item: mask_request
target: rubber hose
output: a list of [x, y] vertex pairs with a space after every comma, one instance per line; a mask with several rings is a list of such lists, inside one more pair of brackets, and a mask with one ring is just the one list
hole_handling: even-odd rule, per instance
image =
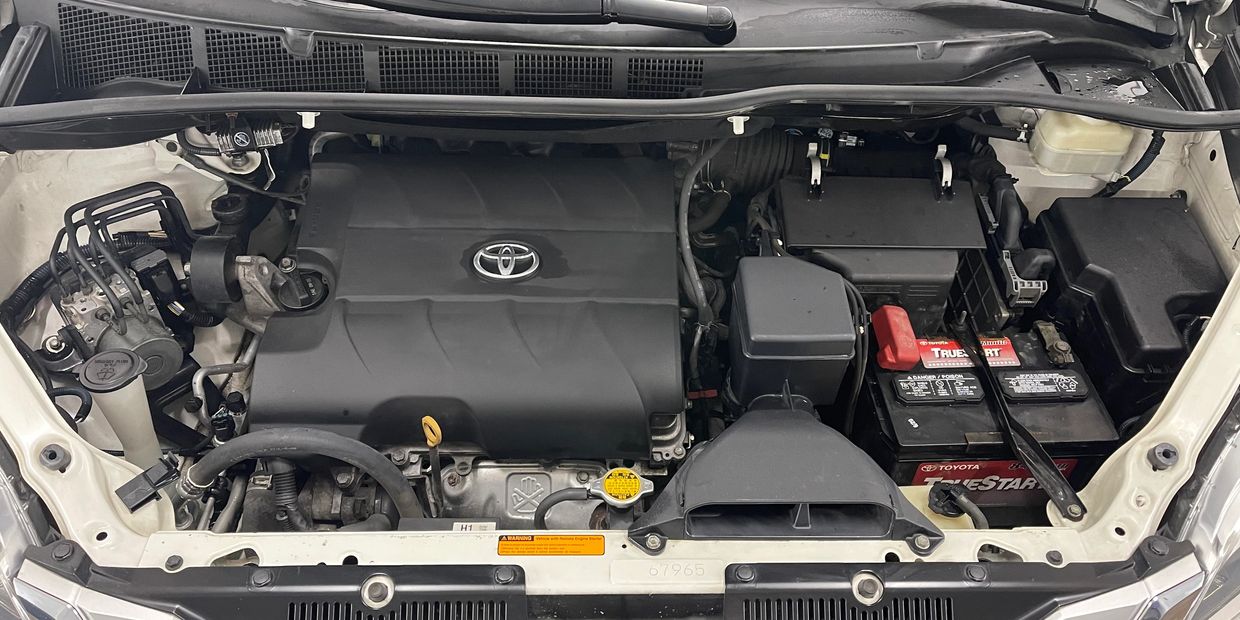
[[1026, 210], [1015, 187], [1015, 181], [991, 149], [968, 160], [965, 166], [969, 176], [972, 180], [984, 183], [990, 186], [989, 196], [998, 224], [997, 235], [1003, 248], [1016, 253], [1024, 248], [1020, 240], [1020, 233], [1026, 218]]
[[751, 136], [733, 139], [712, 161], [709, 171], [709, 178], [717, 185], [721, 184], [735, 195], [740, 196], [755, 194], [770, 186], [790, 172], [794, 172], [805, 156], [804, 146], [784, 131], [766, 130]]
[[975, 528], [981, 530], [989, 529], [988, 519], [977, 504], [963, 494], [957, 494], [953, 496], [956, 504], [965, 514], [969, 516]]
[[688, 229], [690, 234], [696, 234], [704, 231], [710, 228], [716, 224], [726, 211], [731, 201], [731, 194], [727, 191], [720, 191], [712, 195], [707, 201], [706, 207], [702, 215], [696, 219], [690, 221]]
[[93, 398], [90, 392], [80, 385], [72, 384], [52, 388], [46, 391], [49, 397], [53, 398], [64, 396], [70, 396], [78, 398], [80, 402], [77, 412], [73, 417], [75, 422], [80, 422], [86, 419], [92, 409], [93, 403]]
[[372, 477], [391, 497], [401, 518], [421, 518], [423, 512], [417, 496], [399, 469], [389, 460], [372, 448], [356, 440], [333, 433], [311, 428], [287, 427], [256, 431], [239, 436], [214, 449], [191, 467], [187, 473], [187, 480], [197, 488], [207, 488], [217, 476], [233, 465], [251, 459], [263, 457], [283, 457], [292, 458], [303, 455], [320, 455], [346, 462]]
[[274, 458], [268, 460], [268, 469], [271, 473], [271, 478], [273, 493], [273, 502], [277, 508], [284, 511], [288, 517], [281, 522], [286, 530], [308, 531], [309, 527], [305, 517], [301, 513], [298, 503], [298, 491], [296, 477], [296, 467], [286, 459]]
[[1135, 164], [1120, 178], [1107, 184], [1092, 197], [1108, 198], [1113, 196], [1138, 178], [1149, 168], [1159, 155], [1165, 143], [1165, 138], [1162, 130], [1154, 130], [1151, 135], [1151, 139], [1145, 151]]
[[1023, 142], [1027, 141], [1027, 130], [999, 125], [992, 125], [971, 117], [962, 117], [955, 122], [956, 126], [977, 136]]
[[708, 325], [714, 322], [714, 316], [707, 299], [696, 266], [689, 237], [688, 218], [689, 205], [695, 180], [708, 163], [731, 140], [725, 138], [716, 142], [706, 149], [690, 168], [683, 179], [679, 200], [678, 233], [681, 259], [686, 268], [691, 286], [690, 292], [698, 312], [697, 321], [699, 325]]
[[1020, 239], [1020, 232], [1023, 227], [1025, 219], [1025, 209], [1014, 186], [1014, 181], [1011, 176], [1005, 174], [990, 180], [991, 190], [991, 202], [997, 212], [996, 217], [998, 221], [997, 235], [1003, 249], [1015, 252], [1024, 249]]
[[591, 499], [588, 489], [577, 487], [558, 490], [552, 493], [545, 498], [538, 506], [534, 514], [534, 525], [536, 529], [546, 529], [546, 517], [548, 512], [555, 505], [567, 501], [582, 501]]

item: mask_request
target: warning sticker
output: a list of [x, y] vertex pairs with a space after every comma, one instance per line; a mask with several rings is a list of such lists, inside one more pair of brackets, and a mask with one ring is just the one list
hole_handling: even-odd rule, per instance
[[[1017, 460], [996, 460], [994, 461], [973, 461], [929, 462], [919, 464], [912, 482], [913, 485], [931, 485], [937, 482], [954, 483], [960, 484], [973, 491], [1037, 490], [1040, 486], [1026, 467]], [[1065, 477], [1069, 476], [1077, 464], [1077, 459], [1054, 459], [1055, 465]]]
[[[956, 368], [969, 368], [974, 366], [966, 350], [959, 342], [951, 339], [918, 339], [917, 344], [922, 364], [925, 369]], [[1020, 361], [1009, 338], [979, 338], [983, 352], [990, 367], [1020, 367]]]
[[499, 537], [497, 553], [502, 556], [600, 556], [604, 554], [605, 544], [603, 535], [504, 535]]
[[602, 479], [602, 491], [612, 498], [619, 501], [626, 501], [639, 495], [642, 490], [642, 479], [631, 469], [620, 467], [609, 470]]
[[984, 397], [981, 383], [978, 377], [972, 373], [914, 373], [912, 374], [895, 374], [892, 379], [893, 388], [898, 398], [906, 404], [963, 402], [970, 403], [980, 402]]
[[1008, 398], [1014, 400], [1041, 400], [1082, 399], [1088, 396], [1088, 389], [1081, 375], [1072, 369], [1063, 370], [1027, 371], [1008, 371], [996, 373], [1001, 389]]

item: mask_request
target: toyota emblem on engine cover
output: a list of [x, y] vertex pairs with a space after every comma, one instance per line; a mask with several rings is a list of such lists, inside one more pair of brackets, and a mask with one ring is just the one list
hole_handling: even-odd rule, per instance
[[473, 265], [475, 272], [483, 279], [500, 282], [513, 282], [529, 278], [535, 275], [540, 266], [540, 259], [536, 250], [528, 245], [512, 241], [502, 241], [486, 244], [474, 254]]

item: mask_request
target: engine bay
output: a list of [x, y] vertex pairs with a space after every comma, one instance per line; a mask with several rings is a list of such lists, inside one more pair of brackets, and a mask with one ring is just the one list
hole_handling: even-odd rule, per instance
[[[177, 529], [217, 532], [334, 531], [623, 530], [636, 547], [657, 555], [670, 540], [835, 539], [848, 537], [904, 541], [919, 556], [941, 543], [944, 528], [1005, 529], [1082, 520], [1091, 508], [1080, 496], [1104, 461], [1148, 424], [1214, 314], [1229, 279], [1184, 195], [1118, 194], [1126, 182], [1025, 203], [1008, 165], [1030, 165], [1010, 154], [1025, 144], [988, 138], [961, 124], [926, 130], [833, 130], [791, 125], [706, 143], [575, 144], [498, 143], [314, 132], [272, 118], [220, 118], [156, 142], [166, 156], [220, 184], [205, 206], [187, 203], [158, 177], [68, 206], [45, 261], [18, 285], [0, 309], [0, 319], [66, 422], [94, 445], [143, 471], [113, 490], [133, 512], [165, 496], [174, 500]], [[1095, 174], [1036, 145], [1023, 156], [1050, 174]], [[1169, 467], [1177, 457], [1174, 446], [1148, 453], [1151, 468]], [[1161, 132], [1143, 149], [1157, 158]]]

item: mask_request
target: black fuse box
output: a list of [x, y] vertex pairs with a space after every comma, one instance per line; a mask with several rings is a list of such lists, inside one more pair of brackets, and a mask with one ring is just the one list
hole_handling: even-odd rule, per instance
[[802, 260], [786, 257], [747, 257], [740, 260], [735, 280], [729, 340], [731, 361], [729, 390], [743, 408], [759, 396], [782, 393], [786, 382], [793, 394], [804, 396], [816, 405], [829, 405], [835, 401], [841, 381], [854, 355], [856, 328], [850, 309], [843, 279], [839, 274]]
[[995, 374], [1013, 417], [1032, 432], [1072, 483], [1079, 489], [1113, 449], [1118, 437], [1113, 424], [1079, 361], [1058, 366], [1050, 361], [1042, 338], [1035, 333], [1009, 333], [981, 339], [990, 368], [977, 370], [958, 343], [949, 339], [920, 339], [921, 362], [909, 372], [890, 371], [871, 364], [866, 388], [873, 415], [858, 418], [858, 440], [900, 485], [929, 485], [939, 481], [959, 482], [974, 492], [974, 499], [982, 506], [1034, 505], [1047, 501], [1032, 477], [1009, 450], [994, 417], [982, 371]]
[[1058, 265], [1053, 283], [1057, 293], [1051, 308], [1079, 351], [1117, 422], [1138, 415], [1159, 402], [1188, 354], [1184, 336], [1190, 322], [1213, 313], [1227, 280], [1182, 198], [1061, 198], [1037, 219], [1038, 241], [1054, 252]]

